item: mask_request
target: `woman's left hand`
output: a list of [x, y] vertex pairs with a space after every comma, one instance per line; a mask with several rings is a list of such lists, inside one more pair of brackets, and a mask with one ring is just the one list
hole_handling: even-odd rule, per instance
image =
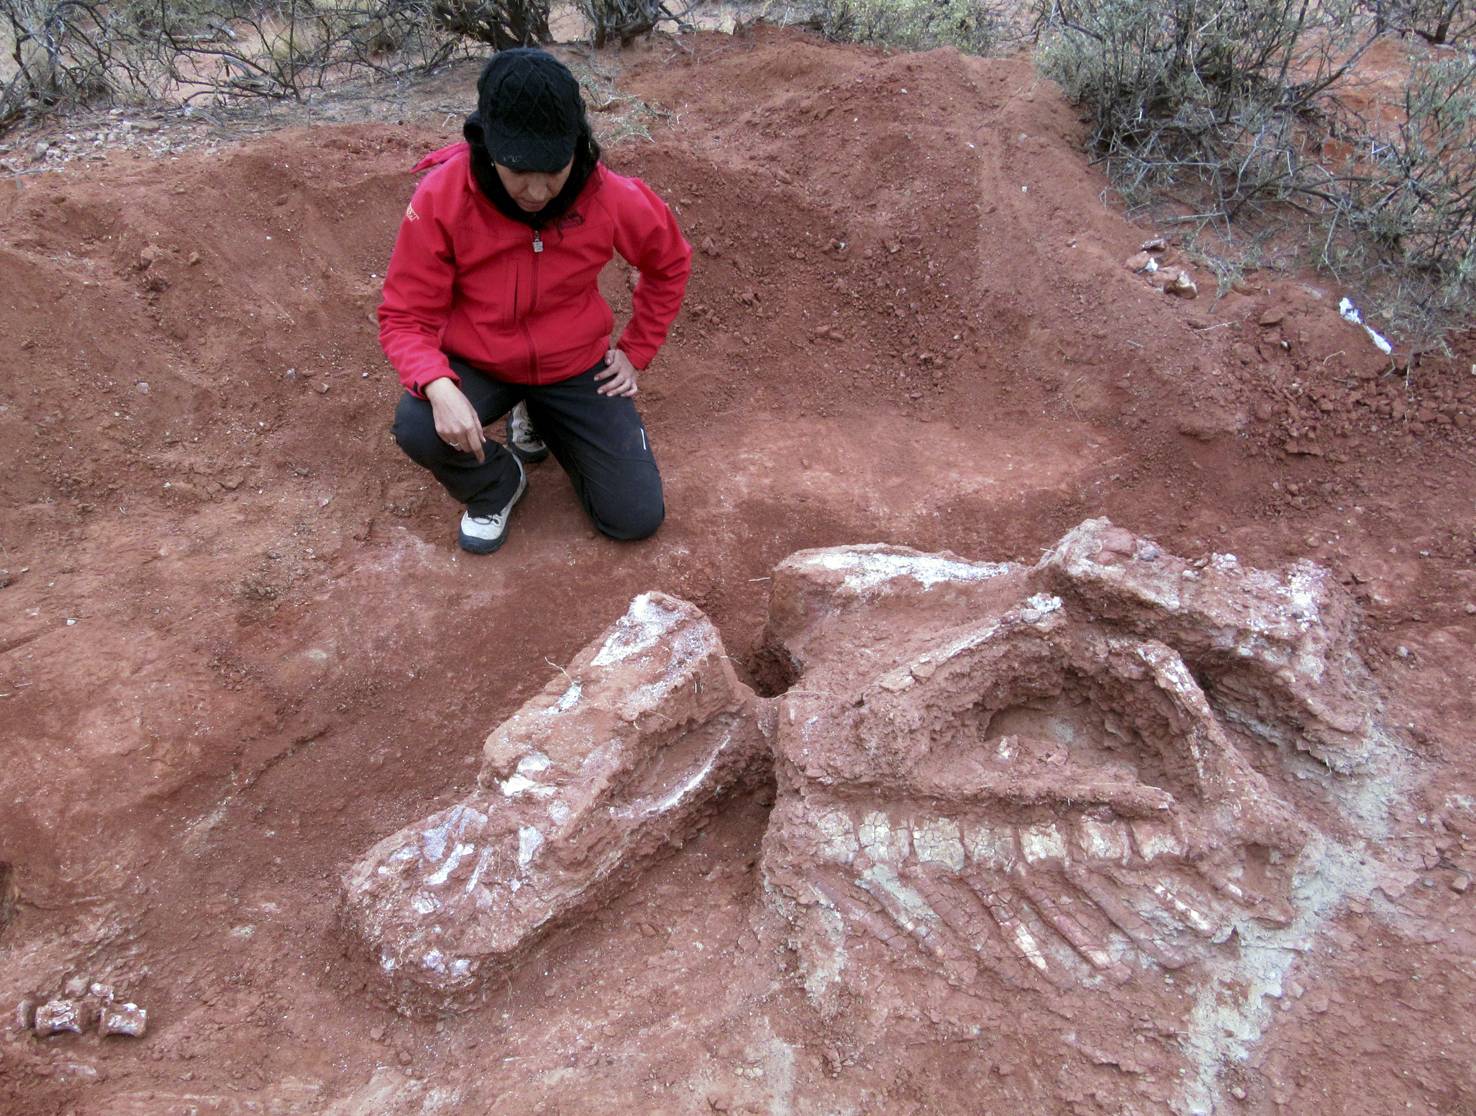
[[613, 348], [607, 352], [607, 364], [604, 370], [595, 375], [596, 381], [606, 381], [597, 391], [600, 395], [629, 397], [638, 394], [637, 379], [639, 375], [627, 355], [621, 350]]

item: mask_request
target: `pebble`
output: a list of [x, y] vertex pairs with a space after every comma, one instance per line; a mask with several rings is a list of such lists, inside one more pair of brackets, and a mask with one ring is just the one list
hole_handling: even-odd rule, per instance
[[1136, 254], [1128, 258], [1124, 263], [1124, 267], [1129, 270], [1135, 272], [1140, 272], [1148, 268], [1149, 264], [1154, 262], [1151, 256], [1145, 251], [1141, 251]]
[[1458, 894], [1464, 894], [1469, 890], [1472, 882], [1471, 877], [1465, 873], [1458, 873], [1451, 881], [1449, 887]]
[[1191, 276], [1186, 270], [1180, 269], [1175, 277], [1165, 285], [1165, 292], [1184, 299], [1192, 299], [1197, 297], [1198, 289]]

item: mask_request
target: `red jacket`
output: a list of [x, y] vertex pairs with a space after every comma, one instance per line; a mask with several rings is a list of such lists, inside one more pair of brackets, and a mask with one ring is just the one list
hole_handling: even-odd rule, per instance
[[481, 192], [473, 177], [467, 144], [458, 143], [429, 154], [414, 169], [433, 168], [418, 186], [404, 215], [386, 275], [378, 314], [381, 346], [407, 389], [418, 395], [432, 379], [455, 376], [448, 365], [448, 352], [502, 380], [530, 384], [557, 382], [586, 371], [600, 361], [608, 349], [614, 315], [598, 291], [597, 276], [616, 250], [640, 271], [631, 318], [617, 343], [638, 370], [647, 366], [659, 349], [680, 306], [690, 271], [691, 250], [668, 207], [644, 183], [597, 166], [569, 213], [539, 233], [502, 215]]

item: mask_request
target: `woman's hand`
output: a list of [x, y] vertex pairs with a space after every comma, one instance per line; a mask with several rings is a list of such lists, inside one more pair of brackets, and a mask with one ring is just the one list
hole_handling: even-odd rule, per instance
[[637, 379], [638, 373], [626, 354], [620, 349], [612, 348], [607, 353], [607, 364], [605, 369], [595, 375], [595, 381], [608, 381], [596, 391], [601, 395], [630, 397], [638, 393]]
[[455, 450], [474, 454], [479, 464], [485, 461], [483, 428], [475, 409], [456, 383], [449, 378], [440, 378], [425, 386], [424, 393], [432, 405], [435, 430], [438, 436]]

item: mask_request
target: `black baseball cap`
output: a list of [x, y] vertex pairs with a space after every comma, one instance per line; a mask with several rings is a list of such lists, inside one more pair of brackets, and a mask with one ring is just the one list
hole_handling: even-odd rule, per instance
[[519, 47], [500, 51], [487, 62], [478, 81], [478, 111], [483, 129], [485, 146], [492, 161], [514, 170], [552, 173], [563, 169], [572, 161], [585, 113], [579, 84], [567, 67], [543, 50]]

